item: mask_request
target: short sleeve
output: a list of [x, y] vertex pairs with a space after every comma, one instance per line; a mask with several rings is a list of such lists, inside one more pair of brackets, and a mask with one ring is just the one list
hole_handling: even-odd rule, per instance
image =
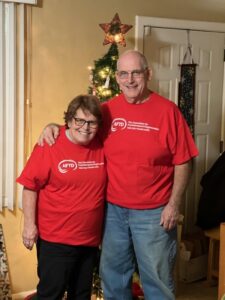
[[35, 145], [30, 157], [25, 166], [21, 174], [16, 180], [17, 183], [19, 183], [24, 186], [33, 190], [37, 191], [44, 187], [48, 182], [50, 174], [50, 169], [51, 161], [50, 150], [48, 145], [41, 146], [37, 145]]

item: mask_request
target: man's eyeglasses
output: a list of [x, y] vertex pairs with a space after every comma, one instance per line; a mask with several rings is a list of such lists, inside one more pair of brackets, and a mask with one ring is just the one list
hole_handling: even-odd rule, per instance
[[80, 118], [73, 117], [73, 118], [75, 121], [75, 123], [76, 125], [81, 127], [85, 125], [86, 122], [90, 128], [97, 128], [98, 126], [98, 121], [92, 120], [87, 121], [87, 120]]
[[127, 71], [117, 71], [117, 74], [120, 79], [128, 79], [130, 74], [132, 77], [133, 78], [139, 78], [143, 77], [144, 73], [146, 69], [141, 69], [139, 70], [134, 70], [129, 72]]

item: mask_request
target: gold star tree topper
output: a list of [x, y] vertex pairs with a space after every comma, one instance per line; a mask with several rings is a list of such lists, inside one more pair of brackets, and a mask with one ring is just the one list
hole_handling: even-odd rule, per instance
[[132, 25], [122, 24], [119, 17], [118, 13], [116, 13], [114, 17], [110, 23], [106, 23], [100, 24], [99, 25], [104, 31], [106, 34], [105, 38], [103, 42], [103, 45], [106, 45], [110, 43], [117, 43], [123, 45], [121, 46], [126, 46], [126, 44], [124, 34], [128, 32], [133, 26]]

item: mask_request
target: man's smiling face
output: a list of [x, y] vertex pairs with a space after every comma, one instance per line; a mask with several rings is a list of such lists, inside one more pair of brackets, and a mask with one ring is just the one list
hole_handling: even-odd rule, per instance
[[116, 78], [121, 90], [124, 94], [126, 99], [129, 103], [140, 103], [146, 99], [149, 95], [149, 91], [147, 85], [148, 82], [151, 78], [151, 70], [146, 66], [144, 64], [141, 57], [138, 53], [134, 52], [128, 52], [121, 56], [118, 62], [118, 69], [116, 73]]

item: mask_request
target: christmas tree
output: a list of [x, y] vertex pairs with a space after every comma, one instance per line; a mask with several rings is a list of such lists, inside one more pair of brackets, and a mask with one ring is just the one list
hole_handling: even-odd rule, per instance
[[118, 14], [116, 14], [110, 23], [99, 24], [106, 34], [102, 45], [112, 44], [111, 45], [108, 51], [103, 57], [98, 60], [94, 62], [94, 66], [91, 70], [90, 80], [91, 84], [88, 89], [88, 92], [97, 96], [101, 102], [103, 102], [114, 96], [119, 95], [120, 91], [119, 87], [116, 81], [115, 75], [117, 67], [117, 62], [119, 54], [118, 49], [118, 44], [121, 44], [122, 46], [126, 46], [124, 35], [128, 30], [132, 28], [132, 25], [122, 24]]
[[103, 57], [98, 60], [94, 62], [94, 68], [90, 71], [92, 71], [91, 78], [91, 85], [89, 88], [88, 92], [97, 96], [101, 102], [105, 101], [114, 96], [119, 94], [120, 90], [115, 78], [116, 66], [118, 58], [118, 47], [116, 43], [113, 43], [110, 47], [108, 51]]

